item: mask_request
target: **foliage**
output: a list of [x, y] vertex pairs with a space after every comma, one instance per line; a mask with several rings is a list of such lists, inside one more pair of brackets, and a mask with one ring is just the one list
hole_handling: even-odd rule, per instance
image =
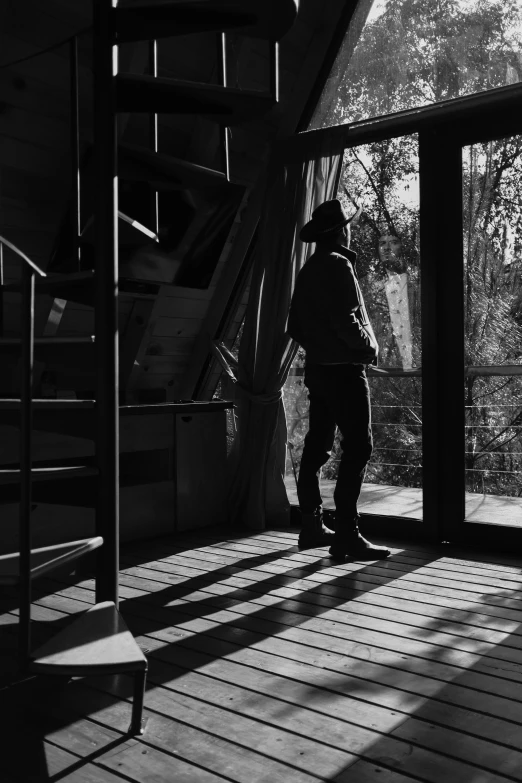
[[502, 86], [522, 80], [522, 58], [520, 51], [522, 8], [518, 0], [386, 0], [383, 14], [376, 16], [371, 12], [352, 56], [349, 38], [342, 47], [312, 121], [313, 128], [354, 121], [408, 109]]

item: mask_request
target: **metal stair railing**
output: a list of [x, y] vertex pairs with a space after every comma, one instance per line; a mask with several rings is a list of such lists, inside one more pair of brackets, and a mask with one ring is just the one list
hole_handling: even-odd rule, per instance
[[21, 491], [19, 511], [20, 593], [20, 616], [19, 653], [23, 662], [28, 660], [30, 649], [31, 579], [31, 537], [32, 473], [32, 398], [34, 355], [34, 314], [35, 274], [46, 278], [46, 273], [18, 248], [4, 237], [0, 236], [2, 268], [1, 282], [3, 286], [3, 246], [7, 247], [23, 261], [22, 272], [21, 343], [22, 364], [20, 398], [20, 484]]

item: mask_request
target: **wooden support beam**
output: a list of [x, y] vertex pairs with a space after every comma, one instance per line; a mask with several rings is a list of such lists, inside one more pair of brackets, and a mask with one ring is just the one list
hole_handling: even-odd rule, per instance
[[[433, 539], [440, 542], [454, 540], [465, 515], [465, 419], [464, 400], [465, 378], [464, 347], [464, 301], [461, 146], [450, 133], [424, 131], [419, 134], [420, 234], [422, 269], [421, 303], [422, 309], [422, 369], [423, 524]], [[444, 224], [445, 251], [442, 255], [433, 238]]]

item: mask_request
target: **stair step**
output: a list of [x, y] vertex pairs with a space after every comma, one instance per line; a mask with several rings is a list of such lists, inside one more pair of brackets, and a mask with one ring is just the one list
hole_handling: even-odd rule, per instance
[[118, 42], [142, 40], [213, 31], [219, 32], [233, 30], [246, 36], [273, 40], [279, 40], [290, 28], [295, 20], [298, 7], [298, 0], [197, 0], [152, 0], [146, 4], [141, 0], [120, 0], [118, 6], [113, 12], [113, 26]]
[[[93, 335], [88, 336], [66, 337], [38, 337], [34, 338], [34, 346], [49, 345], [53, 346], [62, 345], [73, 345], [94, 344], [95, 340], [95, 336]], [[22, 343], [21, 338], [0, 338], [0, 346], [6, 346], [4, 347], [14, 346], [19, 347]]]
[[[92, 269], [87, 271], [56, 274], [51, 274], [44, 278], [36, 278], [36, 293], [44, 293], [63, 300], [70, 301], [89, 306], [94, 306], [95, 298], [95, 273]], [[156, 298], [162, 283], [150, 281], [131, 279], [120, 277], [119, 282], [119, 292], [133, 295], [137, 298]], [[21, 283], [17, 282], [9, 284], [3, 288], [4, 292], [13, 293], [21, 293]]]
[[[71, 542], [57, 544], [32, 550], [31, 555], [31, 579], [37, 578], [57, 568], [74, 561], [80, 557], [100, 547], [103, 543], [103, 537], [96, 536]], [[20, 579], [19, 568], [19, 552], [0, 555], [0, 585], [17, 585]]]
[[68, 676], [109, 675], [120, 672], [141, 670], [145, 671], [147, 664], [145, 656], [127, 627], [123, 619], [112, 601], [105, 601], [92, 607], [44, 645], [32, 653], [32, 662], [29, 669], [34, 673], [57, 674]]
[[[61, 466], [57, 467], [32, 468], [32, 481], [42, 481], [61, 480], [71, 478], [82, 478], [98, 475], [98, 469], [93, 466]], [[4, 468], [0, 470], [0, 485], [20, 483], [21, 478], [21, 468], [4, 469]]]
[[117, 110], [121, 112], [137, 112], [179, 114], [194, 114], [207, 117], [213, 121], [230, 126], [257, 119], [268, 112], [276, 105], [276, 101], [270, 96], [261, 92], [230, 88], [217, 85], [185, 81], [168, 78], [143, 75], [119, 74], [116, 78]]
[[126, 180], [145, 181], [159, 185], [164, 185], [181, 188], [208, 190], [210, 188], [217, 189], [227, 187], [228, 184], [224, 173], [182, 160], [138, 146], [123, 144], [119, 146], [118, 163], [120, 176]]
[[[33, 410], [47, 410], [51, 412], [58, 411], [80, 411], [93, 409], [96, 404], [94, 400], [62, 399], [46, 398], [36, 398], [32, 400], [32, 406]], [[0, 410], [11, 411], [18, 411], [22, 404], [21, 399], [17, 398], [0, 398]]]

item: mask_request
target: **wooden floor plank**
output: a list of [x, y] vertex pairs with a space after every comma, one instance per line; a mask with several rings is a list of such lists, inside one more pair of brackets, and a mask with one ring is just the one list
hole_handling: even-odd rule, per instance
[[[452, 575], [451, 584], [457, 589], [462, 588], [458, 581], [466, 582], [466, 586], [475, 584], [488, 586], [501, 589], [522, 589], [522, 569], [518, 574], [518, 579], [504, 577], [498, 578], [490, 572], [484, 573], [477, 569], [466, 569], [461, 571], [450, 564], [444, 564], [441, 569], [436, 562], [411, 562], [403, 557], [401, 552], [392, 552], [392, 556], [389, 560], [379, 563], [375, 563], [375, 567], [388, 572], [397, 572], [396, 576], [400, 573], [412, 572], [414, 581], [418, 581], [418, 576], [426, 576], [425, 582], [432, 584], [439, 584], [434, 579], [443, 579], [448, 582], [448, 570]], [[210, 549], [225, 550], [252, 557], [261, 556], [265, 547], [256, 539], [256, 543], [222, 542], [206, 547], [199, 544], [198, 550], [208, 551]], [[304, 562], [308, 559], [320, 556], [326, 557], [326, 550], [314, 550], [315, 555], [310, 555], [310, 550], [303, 552], [289, 552], [276, 547], [277, 551], [295, 561]], [[345, 564], [353, 569], [360, 567], [360, 563]], [[267, 553], [272, 553], [273, 549], [266, 549]], [[180, 551], [179, 557], [183, 556]]]
[[[425, 634], [429, 634], [431, 643], [458, 650], [486, 655], [490, 652], [491, 657], [516, 664], [522, 666], [522, 652], [520, 643], [517, 637], [513, 637], [512, 646], [502, 645], [500, 636], [495, 637], [495, 632], [491, 632], [493, 641], [483, 640], [477, 638], [467, 639], [463, 636], [456, 637], [452, 634], [424, 625]], [[390, 614], [391, 620], [370, 617], [368, 612], [363, 610], [359, 613], [345, 609], [345, 622], [349, 624], [354, 623], [369, 630], [375, 630], [403, 636], [403, 623], [394, 621]], [[125, 569], [125, 576], [129, 575], [145, 579], [153, 575], [154, 582], [172, 584], [172, 575], [159, 570], [155, 571], [141, 567]], [[228, 565], [225, 570], [229, 573], [241, 573], [243, 577], [255, 578], [252, 568], [244, 570]], [[298, 569], [285, 572], [283, 579], [290, 579], [294, 573], [297, 578], [302, 577], [303, 571]], [[184, 566], [176, 565], [176, 573], [186, 575], [187, 570]], [[316, 580], [328, 573], [330, 569], [325, 569], [319, 574], [314, 574], [313, 579]], [[278, 567], [268, 566], [268, 574], [279, 573]], [[265, 566], [260, 571], [265, 572]], [[199, 569], [193, 569], [197, 573]], [[509, 636], [505, 633], [504, 638]]]
[[[455, 612], [455, 622], [466, 622], [482, 628], [485, 622], [491, 623], [490, 628], [511, 631], [519, 626], [522, 621], [522, 611], [509, 610], [509, 619], [500, 617], [496, 623], [494, 615], [476, 615], [476, 601], [472, 603], [436, 596], [432, 591], [428, 598], [416, 592], [414, 599], [408, 601], [403, 592], [400, 597], [401, 606], [408, 606], [410, 611], [429, 615], [431, 606], [435, 612], [439, 612], [438, 605], [447, 609], [454, 607], [465, 607], [470, 611]], [[219, 562], [223, 564], [234, 564], [240, 561], [227, 555], [210, 554], [206, 552], [196, 551], [183, 555], [183, 562], [187, 565], [192, 564], [196, 567], [203, 567], [207, 573], [212, 573], [212, 568], [207, 568], [206, 563]], [[123, 556], [121, 561], [124, 566], [139, 564], [145, 567], [160, 570], [170, 569], [170, 564], [176, 561], [167, 557], [163, 560], [150, 561], [142, 556], [133, 558]], [[372, 601], [373, 591], [369, 594], [362, 589], [351, 588], [354, 596], [358, 592], [362, 598]], [[379, 597], [385, 596], [386, 592], [380, 588]], [[390, 592], [395, 590], [392, 582], [389, 588]], [[397, 598], [397, 594], [393, 592], [390, 594]], [[307, 563], [314, 562], [311, 558]], [[472, 621], [477, 618], [475, 623]]]
[[[371, 689], [372, 682], [379, 686], [392, 686], [419, 696], [430, 696], [457, 705], [504, 717], [509, 706], [505, 699], [522, 698], [522, 688], [517, 684], [505, 679], [445, 664], [387, 652], [375, 647], [346, 644], [340, 653], [332, 652], [332, 646], [327, 638], [321, 638], [320, 645], [314, 645], [311, 637], [306, 638], [307, 644], [295, 643], [278, 637], [266, 639], [261, 634], [254, 647], [288, 659], [303, 660], [331, 671], [337, 671], [369, 681], [365, 685]], [[167, 608], [153, 607], [149, 604], [138, 604], [126, 609], [129, 623], [140, 632], [146, 632], [175, 620]], [[178, 631], [171, 629], [171, 637], [190, 645], [191, 635], [181, 626]], [[149, 628], [136, 625], [133, 616], [150, 619]], [[212, 625], [208, 633], [218, 640], [222, 635], [219, 623], [215, 634]], [[237, 632], [232, 625], [229, 631], [229, 639], [236, 640]], [[325, 645], [329, 645], [327, 658], [322, 657]], [[458, 680], [459, 687], [448, 687], [445, 683], [452, 684]], [[90, 593], [82, 588], [82, 599]], [[144, 645], [150, 648], [152, 642], [145, 640]], [[392, 697], [390, 704], [393, 708], [397, 706]], [[492, 694], [491, 702], [484, 694]], [[75, 591], [79, 588], [66, 588]]]
[[[390, 540], [385, 542], [391, 549], [393, 553], [399, 552], [430, 563], [434, 559], [446, 559], [457, 564], [482, 566], [488, 570], [493, 570], [501, 572], [520, 574], [522, 569], [519, 557], [499, 554], [489, 554], [483, 550], [466, 549], [461, 546], [449, 544], [431, 545], [424, 545], [417, 542], [406, 542], [400, 545]], [[237, 529], [228, 531], [228, 536], [223, 536], [222, 531], [212, 533], [212, 527], [205, 531], [207, 540], [222, 542], [226, 540], [237, 543], [259, 544], [267, 548], [276, 549], [296, 547], [299, 529], [295, 528], [279, 529], [270, 529], [246, 536], [237, 533]], [[168, 545], [178, 546], [183, 543], [178, 537], [170, 541], [164, 541]], [[188, 537], [185, 539], [188, 544], [192, 541], [193, 546], [198, 546], [197, 540]]]
[[[510, 692], [521, 679], [516, 670], [506, 669], [506, 663], [481, 658], [483, 656], [461, 655], [459, 659], [449, 655], [441, 655], [440, 648], [424, 645], [425, 653], [421, 658], [405, 653], [403, 644], [395, 652], [384, 634], [373, 639], [358, 628], [352, 626], [352, 631], [343, 643], [341, 639], [333, 637], [329, 641], [331, 651], [337, 648], [357, 658], [368, 654], [366, 648], [371, 648], [372, 659], [385, 665], [419, 671], [427, 668], [433, 672], [433, 676], [441, 678], [453, 677], [453, 668], [467, 669], [471, 666], [475, 667], [474, 677], [475, 687], [493, 692], [504, 691]], [[326, 643], [324, 634], [309, 632], [306, 639], [307, 645], [322, 649]], [[230, 615], [229, 624], [242, 628], [246, 622], [240, 617]], [[488, 676], [493, 674], [502, 675], [502, 680], [492, 683]], [[160, 583], [157, 602], [164, 603]], [[122, 575], [122, 579], [131, 578], [135, 584], [137, 579]], [[298, 633], [299, 629], [296, 631], [289, 628], [290, 633]], [[270, 630], [278, 626], [269, 625]], [[269, 621], [263, 621], [266, 628]], [[246, 619], [247, 627], [252, 627]], [[147, 596], [147, 602], [153, 600]], [[151, 583], [157, 587], [159, 583]], [[286, 631], [283, 635], [288, 638]], [[361, 642], [363, 647], [361, 652]]]
[[[400, 558], [394, 559], [393, 553], [391, 557], [383, 561], [376, 561], [372, 566], [397, 578], [401, 575], [410, 572], [410, 579], [417, 582], [422, 575], [422, 582], [432, 585], [439, 585], [441, 579], [457, 589], [461, 588], [459, 581], [465, 582], [468, 590], [475, 584], [493, 588], [520, 590], [522, 586], [522, 579], [501, 579], [489, 576], [482, 577], [471, 574], [466, 574], [465, 578], [459, 579], [459, 572], [452, 571], [452, 580], [445, 571], [437, 568], [433, 561], [430, 566], [412, 567], [402, 563]], [[258, 551], [254, 545], [240, 544], [235, 542], [217, 545], [222, 549], [241, 551], [252, 556]], [[343, 564], [343, 568], [360, 568], [361, 563], [355, 561]], [[327, 557], [327, 551], [323, 550], [314, 550], [318, 556]]]
[[[186, 691], [206, 704], [210, 703], [218, 705], [228, 704], [228, 709], [239, 714], [265, 721], [303, 736], [311, 736], [316, 740], [335, 747], [349, 749], [373, 759], [376, 763], [382, 762], [388, 765], [401, 767], [401, 771], [417, 776], [424, 770], [422, 780], [440, 781], [439, 775], [450, 775], [449, 779], [466, 781], [485, 780], [491, 781], [506, 780], [502, 773], [498, 774], [492, 769], [481, 775], [476, 765], [472, 766], [443, 754], [433, 757], [429, 750], [409, 743], [397, 744], [387, 736], [368, 728], [356, 725], [350, 720], [344, 727], [340, 726], [338, 717], [333, 718], [326, 710], [318, 717], [308, 704], [303, 708], [302, 696], [296, 696], [292, 702], [293, 708], [281, 709], [280, 696], [276, 698], [257, 690], [255, 699], [248, 692], [253, 682], [247, 677], [247, 686], [239, 687], [227, 678], [221, 683], [195, 672], [190, 672], [182, 677], [176, 676], [166, 687], [182, 693]], [[516, 762], [505, 750], [497, 753], [504, 756], [503, 767], [516, 769]], [[158, 670], [155, 662], [151, 678], [154, 683]], [[163, 688], [166, 678], [165, 673], [159, 673]], [[117, 683], [115, 692], [121, 693], [121, 683]], [[475, 740], [475, 751], [482, 745]], [[175, 673], [170, 666], [171, 674]]]
[[[91, 783], [90, 772], [120, 781], [217, 781], [297, 783], [320, 780], [360, 783], [378, 780], [390, 783], [424, 782], [493, 783], [522, 780], [522, 618], [521, 569], [510, 559], [487, 563], [436, 547], [395, 548], [389, 562], [332, 564], [323, 550], [297, 551], [294, 531], [265, 531], [249, 534], [212, 529], [190, 536], [129, 547], [122, 553], [121, 606], [127, 623], [149, 656], [150, 674], [146, 702], [147, 729], [143, 738], [122, 739], [130, 717], [131, 677], [103, 678], [68, 684], [55, 705], [55, 725], [43, 703], [41, 739], [60, 778]], [[34, 636], [45, 636], [94, 603], [93, 579], [75, 580], [64, 574], [35, 583]], [[16, 606], [11, 596], [0, 597], [0, 640], [5, 661], [16, 648]], [[75, 719], [74, 710], [87, 710]]]
[[[500, 721], [495, 727], [490, 719], [486, 736], [493, 736], [497, 740], [502, 741], [505, 749], [498, 751], [503, 758], [506, 758], [505, 747], [506, 739], [509, 735], [510, 724], [505, 722]], [[309, 686], [310, 682], [310, 675], [306, 675], [306, 667], [294, 663], [292, 670], [292, 665], [287, 661], [282, 664], [285, 676], [286, 678], [292, 674], [294, 678], [298, 683], [306, 682]], [[477, 726], [481, 726], [480, 719], [476, 727], [473, 722], [473, 715], [464, 712], [459, 716], [457, 711], [453, 710], [451, 714], [454, 721], [454, 728], [457, 724], [460, 716], [460, 727], [466, 727], [466, 730], [477, 733]], [[471, 746], [469, 749], [469, 759], [475, 759], [484, 757], [484, 742], [477, 746], [475, 739], [467, 741]], [[403, 703], [406, 699], [410, 708], [418, 709], [419, 705], [418, 700], [416, 703], [404, 694], [396, 693], [400, 699], [391, 705], [395, 709], [404, 711], [404, 707], [400, 702], [401, 696]], [[266, 676], [265, 672], [273, 668], [274, 664], [270, 665], [270, 656], [260, 656], [258, 652], [256, 657], [261, 658], [257, 665], [263, 674], [260, 676]], [[265, 689], [268, 693], [272, 690], [280, 695], [283, 691], [284, 682], [270, 683]], [[509, 759], [515, 770], [519, 767], [522, 771], [522, 760], [518, 755], [514, 760], [513, 756]], [[169, 632], [164, 635], [161, 632], [153, 634], [154, 638], [164, 638], [168, 641], [171, 641], [172, 637]], [[247, 657], [241, 660], [248, 665], [253, 665], [252, 654], [251, 650], [247, 650]], [[359, 689], [355, 688], [355, 692], [363, 693], [365, 698], [368, 698], [367, 688], [362, 684]], [[252, 687], [254, 679], [252, 672], [249, 672], [246, 681], [248, 687]], [[515, 747], [518, 744], [519, 726], [516, 731], [511, 733], [516, 735], [511, 740]], [[238, 682], [237, 670], [235, 674], [230, 674], [225, 678], [232, 682]], [[185, 664], [189, 669], [193, 664], [193, 652], [188, 655], [187, 661]], [[462, 752], [466, 745], [466, 740], [459, 736], [459, 746]], [[365, 715], [361, 718], [365, 725], [369, 722], [371, 726], [371, 717]], [[505, 699], [500, 711], [504, 713], [506, 717], [511, 717], [506, 712], [506, 703]], [[328, 714], [335, 713], [330, 699], [328, 706]], [[443, 718], [443, 712], [439, 706], [437, 717], [439, 721]], [[215, 643], [211, 641], [207, 646], [207, 650], [211, 650]], [[175, 655], [175, 659], [179, 664], [179, 647]], [[494, 764], [496, 766], [501, 762], [493, 755]], [[521, 714], [520, 705], [518, 705], [518, 711], [515, 716], [519, 718]], [[226, 648], [222, 653], [230, 656], [230, 651]], [[486, 704], [485, 709], [492, 710], [492, 704]], [[348, 712], [353, 719], [353, 706]], [[425, 720], [430, 720], [429, 714], [423, 716]], [[136, 632], [140, 632], [139, 623], [135, 628]], [[481, 716], [482, 726], [484, 721], [484, 716]], [[348, 679], [344, 677], [345, 684]], [[450, 740], [446, 737], [446, 743]], [[364, 684], [368, 687], [368, 683]], [[333, 690], [330, 686], [329, 690]], [[478, 732], [480, 735], [480, 727]], [[439, 730], [439, 737], [441, 733]]]
[[[451, 599], [462, 599], [476, 603], [480, 601], [487, 612], [501, 617], [512, 618], [518, 623], [522, 609], [522, 603], [519, 592], [510, 591], [509, 596], [503, 595], [502, 591], [494, 591], [482, 592], [478, 589], [473, 591], [463, 590], [461, 585], [457, 588], [446, 588], [447, 580], [442, 580], [442, 586], [435, 586], [430, 583], [426, 584], [420, 575], [415, 583], [408, 579], [408, 585], [401, 581], [402, 572], [392, 573], [384, 571], [382, 565], [368, 564], [356, 564], [348, 563], [337, 566], [331, 566], [330, 561], [324, 560], [325, 566], [321, 568], [318, 576], [311, 576], [305, 572], [311, 570], [305, 566], [298, 566], [303, 572], [302, 577], [325, 583], [330, 575], [334, 574], [348, 580], [356, 578], [358, 582], [366, 582], [373, 585], [388, 584], [392, 587], [399, 590], [410, 590], [414, 593], [420, 593], [419, 601], [425, 593], [430, 596], [434, 595]], [[265, 564], [261, 560], [259, 566], [252, 561], [255, 569], [267, 571], [271, 571], [277, 575], [278, 565]], [[317, 571], [319, 562], [322, 558], [321, 554], [310, 560], [314, 565], [312, 570]], [[287, 566], [285, 574], [291, 577], [295, 574]], [[227, 557], [228, 550], [223, 547], [222, 556]], [[197, 573], [193, 571], [185, 574], [196, 577]], [[202, 569], [204, 573], [208, 573], [209, 569], [206, 565]], [[233, 562], [230, 567], [238, 568]], [[290, 556], [289, 562], [293, 562], [293, 556]], [[218, 547], [213, 547], [213, 552], [217, 551]], [[189, 562], [185, 555], [185, 563]], [[345, 583], [336, 582], [340, 585]], [[253, 554], [249, 553], [253, 559]]]
[[[482, 548], [465, 547], [459, 544], [423, 544], [417, 541], [413, 542], [409, 541], [399, 545], [391, 543], [392, 548], [397, 548], [406, 553], [410, 553], [416, 557], [429, 559], [442, 557], [454, 560], [456, 564], [476, 563], [492, 570], [521, 572], [520, 556], [507, 553], [489, 553]], [[264, 540], [281, 545], [285, 543], [289, 546], [296, 544], [299, 529], [294, 528], [280, 529], [263, 530], [254, 536], [256, 541]], [[214, 539], [223, 540], [223, 536], [216, 533]], [[241, 537], [245, 541], [252, 537]], [[234, 538], [239, 541], [239, 536]]]
[[[309, 759], [301, 761], [301, 771], [276, 760], [276, 752], [272, 756], [253, 752], [251, 748], [259, 727], [253, 721], [242, 749], [232, 737], [229, 743], [182, 722], [176, 714], [176, 703], [171, 699], [166, 713], [172, 720], [147, 709], [145, 713], [146, 734], [140, 739], [125, 737], [129, 723], [130, 703], [107, 696], [107, 688], [103, 699], [98, 691], [76, 682], [72, 687], [60, 680], [58, 685], [47, 687], [47, 694], [38, 694], [34, 687], [31, 696], [31, 726], [33, 733], [40, 727], [40, 733], [35, 736], [32, 747], [37, 751], [44, 743], [46, 756], [50, 754], [44, 739], [46, 732], [51, 738], [51, 760], [62, 763], [63, 768], [52, 768], [53, 775], [79, 763], [68, 754], [64, 760], [59, 747], [69, 748], [80, 758], [96, 756], [96, 764], [123, 774], [133, 780], [150, 780], [155, 773], [162, 780], [188, 780], [216, 781], [224, 778], [245, 783], [249, 781], [265, 781], [269, 769], [270, 779], [278, 783], [314, 783], [318, 777], [308, 773]], [[329, 764], [333, 775], [355, 760], [347, 754], [340, 754], [336, 764]], [[315, 757], [318, 750], [317, 743], [304, 741], [308, 756]], [[25, 706], [14, 693], [11, 715]], [[100, 771], [100, 780], [116, 781], [111, 772]], [[82, 711], [94, 714], [97, 723], [78, 716]], [[11, 731], [21, 732], [23, 724], [11, 721]], [[288, 736], [282, 732], [276, 739], [278, 743], [288, 742]], [[22, 775], [30, 779], [31, 769], [22, 767]], [[44, 769], [38, 769], [39, 781], [45, 779]], [[170, 762], [160, 753], [156, 750], [164, 751], [170, 755]], [[128, 679], [128, 693], [132, 695], [132, 681]], [[187, 762], [198, 766], [195, 770], [187, 766]], [[327, 761], [327, 754], [323, 752], [323, 763]], [[213, 775], [204, 767], [210, 765]], [[158, 706], [153, 698], [150, 704]], [[305, 755], [301, 747], [298, 753]], [[14, 755], [18, 756], [18, 745]]]
[[[514, 621], [489, 621], [487, 615], [481, 615], [472, 610], [476, 607], [476, 603], [467, 605], [469, 611], [455, 612], [451, 618], [446, 611], [444, 615], [444, 620], [448, 628], [455, 632], [469, 635], [473, 632], [457, 628], [458, 623], [476, 628], [475, 633], [483, 629], [485, 624], [489, 626], [485, 631], [486, 636], [493, 630], [522, 636], [521, 624], [522, 620], [522, 611], [518, 613], [513, 613]], [[225, 555], [221, 556], [198, 551], [187, 555], [168, 557], [163, 560], [144, 562], [143, 557], [136, 557], [134, 562], [139, 562], [142, 568], [166, 572], [171, 572], [173, 563], [180, 562], [188, 566], [204, 568], [205, 572], [211, 574], [213, 570], [219, 570], [213, 563], [229, 564], [233, 565], [238, 561]], [[415, 600], [408, 600], [402, 594], [400, 604], [403, 610], [425, 616], [430, 614], [430, 609], [433, 605], [433, 594], [430, 594], [429, 603], [420, 604]], [[383, 591], [367, 593], [358, 590], [360, 594], [359, 601], [365, 603], [373, 603], [379, 608], [388, 606], [391, 608], [397, 606], [397, 602], [390, 599], [387, 603]], [[130, 566], [134, 560], [122, 556], [122, 565]], [[433, 610], [431, 614], [437, 618], [441, 617], [441, 612]], [[501, 637], [488, 636], [492, 641], [499, 642]], [[513, 640], [513, 646], [519, 646], [519, 642]], [[358, 594], [354, 590], [352, 601]]]

